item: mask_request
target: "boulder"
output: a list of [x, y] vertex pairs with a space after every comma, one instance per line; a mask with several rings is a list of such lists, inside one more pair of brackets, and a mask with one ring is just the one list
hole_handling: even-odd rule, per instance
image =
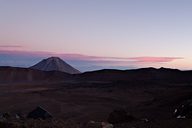
[[93, 121], [89, 121], [84, 128], [113, 128], [113, 125], [107, 122], [99, 122]]
[[128, 114], [127, 114], [126, 110], [122, 109], [118, 109], [120, 110], [115, 110], [109, 114], [108, 121], [109, 123], [113, 124], [124, 123], [134, 121], [137, 119], [133, 116]]
[[45, 119], [52, 118], [52, 115], [47, 111], [43, 108], [39, 106], [37, 108], [32, 111], [28, 114], [27, 118], [38, 119]]

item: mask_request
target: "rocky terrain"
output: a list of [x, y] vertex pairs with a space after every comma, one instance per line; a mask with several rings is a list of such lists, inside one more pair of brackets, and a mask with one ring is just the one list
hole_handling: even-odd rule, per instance
[[[190, 106], [192, 97], [192, 71], [182, 71], [174, 69], [159, 68], [161, 69], [150, 68], [133, 70], [127, 70], [123, 71], [119, 70], [103, 70], [78, 74], [71, 74], [55, 71], [43, 71], [25, 68], [1, 67], [0, 72], [0, 127], [12, 128], [10, 127], [42, 128], [108, 128], [112, 127], [117, 128], [191, 128], [192, 126], [191, 119], [192, 111]], [[34, 119], [28, 118], [28, 114], [39, 106], [40, 106], [48, 112], [50, 113], [52, 118], [44, 119]], [[177, 108], [180, 113], [176, 116], [174, 113]]]

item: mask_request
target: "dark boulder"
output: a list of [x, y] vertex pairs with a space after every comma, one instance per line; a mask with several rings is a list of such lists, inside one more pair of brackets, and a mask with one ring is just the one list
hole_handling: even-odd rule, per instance
[[124, 123], [134, 121], [137, 119], [133, 116], [128, 114], [127, 114], [126, 110], [122, 109], [118, 109], [120, 110], [115, 110], [109, 114], [108, 121], [109, 123], [114, 124]]
[[38, 119], [47, 119], [52, 118], [52, 115], [47, 111], [41, 107], [38, 107], [32, 111], [28, 114], [27, 118]]

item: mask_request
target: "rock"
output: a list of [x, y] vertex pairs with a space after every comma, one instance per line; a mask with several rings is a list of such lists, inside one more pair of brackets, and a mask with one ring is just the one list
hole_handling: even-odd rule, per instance
[[8, 112], [4, 113], [3, 114], [3, 118], [7, 119], [11, 118], [11, 117], [10, 113], [6, 113]]
[[124, 123], [134, 121], [137, 119], [131, 115], [128, 115], [126, 111], [123, 109], [118, 109], [120, 110], [115, 110], [109, 114], [108, 121], [109, 123], [113, 124]]
[[16, 113], [15, 116], [16, 119], [22, 119], [20, 120], [24, 119], [24, 116], [20, 113]]
[[107, 122], [99, 122], [93, 121], [89, 121], [85, 127], [86, 128], [113, 128], [113, 125]]
[[40, 119], [45, 119], [52, 118], [52, 115], [47, 111], [43, 108], [39, 106], [40, 107], [38, 107], [32, 111], [28, 114], [27, 118]]
[[101, 123], [102, 127], [103, 128], [113, 128], [113, 124], [111, 124], [107, 122], [103, 122]]
[[140, 120], [146, 123], [150, 121], [146, 118], [142, 118], [144, 119], [142, 119]]
[[192, 100], [188, 100], [184, 102], [179, 106], [179, 107], [174, 110], [174, 117], [181, 119], [182, 117], [182, 119], [187, 118], [192, 118]]
[[100, 122], [90, 121], [86, 124], [85, 128], [102, 128], [102, 126]]

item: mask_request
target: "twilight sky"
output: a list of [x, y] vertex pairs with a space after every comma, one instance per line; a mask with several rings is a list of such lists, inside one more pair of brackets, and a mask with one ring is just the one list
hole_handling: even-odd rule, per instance
[[192, 54], [191, 50], [192, 46], [192, 0], [0, 0], [0, 66], [4, 65], [26, 67], [33, 65], [42, 59], [51, 56], [59, 56], [67, 62], [81, 71], [96, 70], [96, 69], [111, 68], [125, 69], [147, 67], [166, 67], [184, 69], [192, 69]]

